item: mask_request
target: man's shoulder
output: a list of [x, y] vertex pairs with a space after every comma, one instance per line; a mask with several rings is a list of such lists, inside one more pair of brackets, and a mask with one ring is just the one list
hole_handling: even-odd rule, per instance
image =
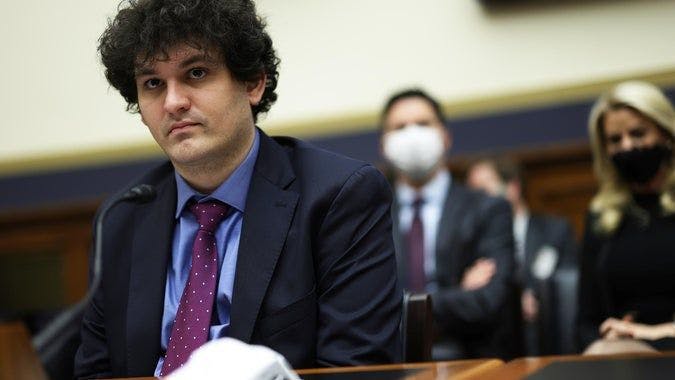
[[[266, 177], [272, 177], [270, 167], [280, 168], [289, 165], [294, 179], [292, 187], [304, 196], [324, 196], [330, 198], [345, 190], [367, 196], [379, 197], [384, 200], [391, 200], [391, 194], [390, 187], [383, 174], [371, 164], [320, 148], [311, 143], [290, 137], [272, 137], [272, 145], [268, 150], [276, 150], [275, 154], [265, 154], [265, 160], [277, 159], [287, 161], [287, 164], [260, 162], [260, 173]], [[269, 141], [264, 144], [269, 146]]]
[[367, 163], [324, 149], [304, 140], [285, 136], [275, 136], [271, 139], [282, 147], [288, 156], [292, 163], [298, 163], [317, 166], [328, 164], [350, 168], [355, 168], [367, 165]]
[[382, 174], [369, 163], [352, 158], [324, 149], [306, 141], [290, 137], [280, 136], [276, 136], [271, 139], [282, 149], [290, 164], [296, 176], [301, 180], [306, 179], [310, 180], [324, 178], [337, 180], [344, 179], [350, 176], [357, 171], [366, 172], [370, 175], [382, 176]]

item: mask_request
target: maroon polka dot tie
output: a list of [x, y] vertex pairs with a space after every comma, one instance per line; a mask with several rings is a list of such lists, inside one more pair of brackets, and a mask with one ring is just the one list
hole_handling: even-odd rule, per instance
[[218, 268], [218, 256], [216, 250], [215, 230], [228, 211], [228, 205], [215, 201], [200, 203], [189, 206], [190, 211], [196, 216], [199, 226], [192, 249], [192, 263], [187, 283], [182, 294], [176, 314], [168, 344], [167, 350], [161, 372], [161, 376], [166, 376], [185, 363], [193, 351], [205, 343], [208, 339], [216, 289]]

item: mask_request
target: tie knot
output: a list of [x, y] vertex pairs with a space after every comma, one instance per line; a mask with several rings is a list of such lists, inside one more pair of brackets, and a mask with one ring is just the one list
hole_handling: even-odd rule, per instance
[[199, 229], [212, 233], [216, 230], [219, 224], [228, 212], [229, 207], [221, 202], [217, 201], [210, 201], [202, 203], [195, 203], [189, 206], [190, 211], [194, 214], [200, 226]]
[[425, 202], [424, 198], [420, 197], [422, 196], [418, 196], [413, 200], [412, 205], [412, 206], [414, 210], [418, 210], [422, 207]]

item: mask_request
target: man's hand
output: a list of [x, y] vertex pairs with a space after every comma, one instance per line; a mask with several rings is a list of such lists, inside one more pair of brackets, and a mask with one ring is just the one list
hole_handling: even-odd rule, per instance
[[521, 307], [522, 315], [525, 321], [529, 322], [533, 322], [537, 320], [539, 307], [538, 301], [536, 298], [532, 289], [525, 289], [521, 295]]
[[496, 271], [496, 265], [493, 259], [480, 258], [470, 267], [465, 272], [462, 279], [461, 286], [462, 289], [467, 291], [474, 290], [481, 288], [488, 284]]

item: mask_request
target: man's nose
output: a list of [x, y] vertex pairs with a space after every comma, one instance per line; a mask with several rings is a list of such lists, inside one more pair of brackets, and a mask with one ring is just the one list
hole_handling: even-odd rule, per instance
[[164, 107], [166, 112], [172, 115], [178, 115], [190, 109], [190, 101], [189, 94], [186, 88], [179, 83], [173, 82], [168, 82], [167, 85], [166, 94], [164, 102]]

